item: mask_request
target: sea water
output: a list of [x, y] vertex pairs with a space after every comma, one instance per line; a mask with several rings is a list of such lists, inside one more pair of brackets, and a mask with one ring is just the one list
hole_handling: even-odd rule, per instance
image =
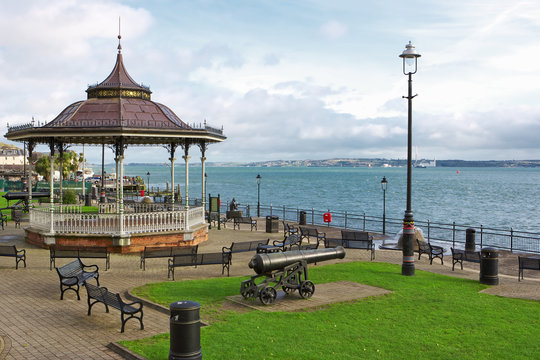
[[[388, 182], [386, 194], [386, 218], [402, 219], [406, 205], [406, 168], [372, 168], [274, 167], [217, 167], [207, 166], [207, 194], [220, 195], [223, 202], [230, 201], [235, 198], [238, 203], [256, 205], [258, 198], [257, 174], [261, 174], [260, 199], [261, 205], [293, 208], [338, 211], [381, 217], [383, 212], [383, 193], [381, 182], [384, 175]], [[415, 220], [476, 226], [523, 231], [540, 232], [538, 204], [540, 200], [540, 168], [412, 168], [412, 208]], [[125, 166], [125, 176], [139, 176], [152, 187], [164, 190], [170, 181], [170, 167], [161, 164], [129, 165]], [[189, 166], [189, 199], [201, 198], [203, 177], [200, 166]], [[180, 184], [183, 197], [185, 193], [184, 180], [185, 176], [183, 164], [175, 167], [175, 184]], [[114, 173], [114, 166], [108, 165], [105, 171]], [[94, 172], [99, 173], [101, 168], [94, 166]]]

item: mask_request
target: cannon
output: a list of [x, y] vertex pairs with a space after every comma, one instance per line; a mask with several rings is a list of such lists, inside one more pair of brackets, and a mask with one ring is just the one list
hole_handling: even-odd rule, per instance
[[272, 304], [277, 297], [277, 289], [281, 288], [284, 292], [288, 294], [298, 290], [301, 298], [309, 298], [313, 295], [315, 288], [313, 282], [308, 279], [308, 264], [334, 259], [341, 259], [345, 257], [345, 251], [343, 247], [339, 246], [335, 248], [308, 250], [301, 250], [276, 253], [258, 254], [253, 257], [249, 263], [249, 267], [253, 269], [257, 274], [242, 282], [240, 292], [244, 298], [259, 298], [262, 304], [267, 305]]

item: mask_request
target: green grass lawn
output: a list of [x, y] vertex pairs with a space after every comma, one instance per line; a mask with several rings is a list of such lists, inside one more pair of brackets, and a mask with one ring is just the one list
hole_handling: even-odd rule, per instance
[[[83, 206], [82, 208], [82, 212], [85, 213], [96, 213], [100, 212], [97, 210], [99, 210], [97, 206]], [[6, 194], [6, 192], [0, 192], [0, 208], [4, 208], [8, 206], [8, 201], [2, 196]], [[8, 217], [8, 221], [11, 220], [11, 211], [12, 210], [8, 209], [6, 210], [2, 210], [2, 213]], [[36, 206], [39, 201], [39, 199], [32, 199], [32, 204], [33, 202]], [[15, 202], [14, 200], [10, 202], [10, 206], [14, 205], [16, 201]]]
[[[168, 282], [151, 284], [135, 289], [134, 293], [165, 305], [180, 300], [191, 300], [201, 303], [201, 319], [211, 322], [211, 326], [201, 328], [201, 345], [204, 359], [337, 359], [379, 358], [392, 359], [540, 359], [540, 301], [504, 298], [478, 292], [486, 287], [478, 282], [419, 271], [412, 277], [401, 276], [400, 265], [381, 263], [359, 262], [324, 266], [311, 266], [310, 278], [315, 284], [343, 280], [348, 280], [392, 290], [392, 294], [351, 302], [334, 304], [315, 311], [266, 313], [261, 311], [236, 312], [225, 310], [220, 306], [226, 296], [239, 294], [241, 278], [222, 278], [180, 282]], [[166, 359], [169, 351], [169, 335], [163, 334], [154, 337], [121, 343], [149, 359]]]

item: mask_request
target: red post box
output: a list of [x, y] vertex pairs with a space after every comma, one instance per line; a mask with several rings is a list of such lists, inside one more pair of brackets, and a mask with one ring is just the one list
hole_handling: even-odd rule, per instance
[[143, 197], [144, 197], [144, 189], [140, 190], [140, 196]]
[[328, 212], [323, 214], [323, 221], [326, 223], [330, 223], [331, 221], [331, 213]]

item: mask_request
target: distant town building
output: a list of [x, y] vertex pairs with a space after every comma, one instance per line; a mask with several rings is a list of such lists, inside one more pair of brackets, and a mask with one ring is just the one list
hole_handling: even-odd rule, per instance
[[0, 144], [0, 165], [13, 165], [24, 166], [24, 150], [12, 145]]

